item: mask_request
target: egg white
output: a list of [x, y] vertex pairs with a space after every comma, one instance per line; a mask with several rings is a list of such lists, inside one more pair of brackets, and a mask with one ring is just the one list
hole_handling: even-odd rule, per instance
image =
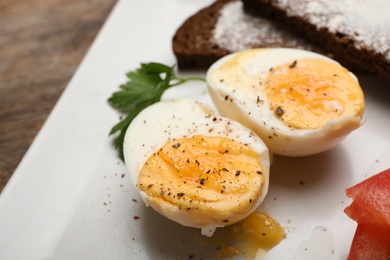
[[[361, 125], [361, 118], [358, 116], [345, 116], [326, 122], [324, 126], [316, 129], [298, 129], [290, 128], [277, 118], [271, 109], [266, 94], [265, 87], [260, 87], [255, 90], [252, 86], [253, 79], [264, 82], [271, 69], [279, 65], [291, 63], [299, 59], [312, 58], [324, 60], [339, 65], [336, 61], [322, 55], [307, 51], [287, 48], [272, 48], [270, 49], [255, 49], [231, 54], [222, 58], [213, 64], [207, 72], [207, 85], [209, 93], [214, 103], [221, 115], [231, 118], [241, 123], [251, 129], [258, 135], [259, 135], [273, 153], [288, 156], [306, 156], [322, 152], [330, 149], [334, 147], [350, 133]], [[241, 77], [241, 81], [233, 82], [222, 81], [215, 76], [214, 72], [218, 70], [228, 62], [237, 67], [239, 77]], [[240, 60], [236, 58], [243, 53], [249, 54], [245, 60]], [[355, 75], [349, 73], [353, 80], [358, 81]], [[257, 104], [256, 100], [261, 100], [262, 105]], [[329, 107], [338, 105], [337, 104], [328, 104]], [[251, 78], [252, 81], [245, 80]]]
[[[264, 198], [268, 190], [270, 160], [268, 150], [263, 141], [250, 130], [239, 123], [227, 118], [221, 117], [204, 105], [196, 101], [184, 99], [178, 99], [159, 102], [150, 106], [141, 112], [132, 122], [126, 133], [124, 143], [124, 159], [133, 185], [137, 190], [147, 206], [150, 206], [163, 215], [185, 226], [201, 228], [204, 235], [211, 236], [217, 227], [221, 227], [226, 226], [226, 223], [216, 222], [211, 219], [203, 222], [202, 226], [188, 218], [189, 211], [180, 210], [176, 205], [151, 203], [148, 199], [148, 195], [137, 187], [138, 177], [141, 170], [145, 163], [152, 154], [170, 141], [174, 139], [199, 135], [206, 136], [218, 136], [230, 138], [239, 141], [244, 144], [248, 144], [258, 153], [263, 169], [264, 182], [261, 194], [257, 200], [253, 202], [253, 209], [249, 212], [241, 212], [240, 218], [243, 219], [255, 210]], [[227, 218], [230, 213], [226, 212]]]

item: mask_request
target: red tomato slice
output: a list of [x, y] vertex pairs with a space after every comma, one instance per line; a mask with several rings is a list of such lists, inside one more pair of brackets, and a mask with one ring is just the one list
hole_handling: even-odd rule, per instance
[[354, 200], [344, 211], [347, 215], [358, 223], [358, 227], [355, 234], [348, 259], [390, 259], [390, 168], [373, 176], [350, 188], [346, 189], [346, 195]]
[[356, 230], [352, 243], [351, 247], [350, 252], [347, 259], [350, 260], [388, 260], [390, 259], [389, 234], [387, 234], [387, 242], [386, 240], [386, 236], [379, 236], [372, 230], [370, 226], [364, 225], [359, 224]]
[[382, 226], [386, 225], [390, 226], [390, 169], [385, 170], [373, 176], [350, 188], [346, 189], [347, 196], [352, 198], [353, 200], [352, 204], [345, 209], [345, 213], [350, 217], [359, 223], [373, 222], [373, 224], [377, 223]]

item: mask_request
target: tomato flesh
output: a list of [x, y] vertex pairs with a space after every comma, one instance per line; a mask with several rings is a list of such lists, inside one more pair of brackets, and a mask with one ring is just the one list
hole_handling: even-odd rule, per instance
[[387, 233], [387, 238], [383, 233], [380, 235], [376, 234], [376, 231], [372, 229], [369, 225], [358, 224], [352, 243], [349, 255], [348, 256], [348, 260], [390, 260], [390, 254], [389, 233]]
[[390, 169], [387, 169], [361, 182], [350, 188], [346, 189], [346, 195], [354, 200], [350, 206], [346, 207], [345, 212], [350, 218], [356, 221], [358, 225], [351, 247], [348, 259], [353, 260], [367, 259], [390, 260]]

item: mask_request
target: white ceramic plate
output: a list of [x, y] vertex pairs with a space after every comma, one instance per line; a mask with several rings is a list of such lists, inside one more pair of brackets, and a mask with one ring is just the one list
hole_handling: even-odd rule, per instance
[[[142, 62], [156, 61], [172, 65], [175, 61], [171, 48], [171, 39], [178, 26], [191, 14], [211, 3], [211, 0], [150, 0], [146, 1], [120, 0], [56, 106], [0, 197], [0, 259], [190, 259], [205, 258], [206, 247], [200, 245], [198, 230], [182, 227], [166, 219], [144, 206], [131, 186], [123, 163], [118, 158], [108, 134], [110, 129], [118, 120], [119, 115], [107, 103], [107, 99], [125, 80], [125, 73], [136, 68]], [[334, 149], [319, 155], [303, 158], [291, 158], [275, 157], [271, 170], [271, 183], [269, 193], [259, 210], [266, 212], [279, 221], [287, 233], [287, 237], [276, 247], [269, 252], [269, 259], [309, 259], [310, 253], [317, 259], [343, 259], [347, 255], [356, 224], [342, 212], [351, 201], [345, 196], [344, 189], [390, 166], [390, 85], [388, 80], [376, 77], [359, 77], [366, 94], [366, 104], [365, 124]], [[203, 83], [191, 83], [167, 92], [166, 97], [188, 97], [210, 102]]]

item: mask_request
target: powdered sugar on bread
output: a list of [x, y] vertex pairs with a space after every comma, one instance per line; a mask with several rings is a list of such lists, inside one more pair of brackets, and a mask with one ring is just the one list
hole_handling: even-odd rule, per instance
[[281, 32], [279, 28], [273, 23], [268, 20], [247, 14], [243, 10], [243, 5], [241, 1], [235, 1], [225, 5], [220, 11], [219, 17], [212, 35], [212, 39], [218, 46], [231, 52], [235, 52], [240, 51], [258, 46], [277, 47], [281, 46], [281, 38], [285, 38], [283, 46], [288, 47], [311, 49], [311, 46], [304, 41], [294, 36], [290, 35], [286, 32]]
[[346, 0], [342, 1], [336, 0], [319, 1], [299, 0], [275, 0], [276, 4], [285, 10], [288, 16], [296, 16], [303, 17], [308, 20], [319, 29], [324, 28], [335, 34], [347, 35], [348, 37], [352, 38], [357, 48], [367, 49], [380, 54], [390, 59], [390, 0]]

